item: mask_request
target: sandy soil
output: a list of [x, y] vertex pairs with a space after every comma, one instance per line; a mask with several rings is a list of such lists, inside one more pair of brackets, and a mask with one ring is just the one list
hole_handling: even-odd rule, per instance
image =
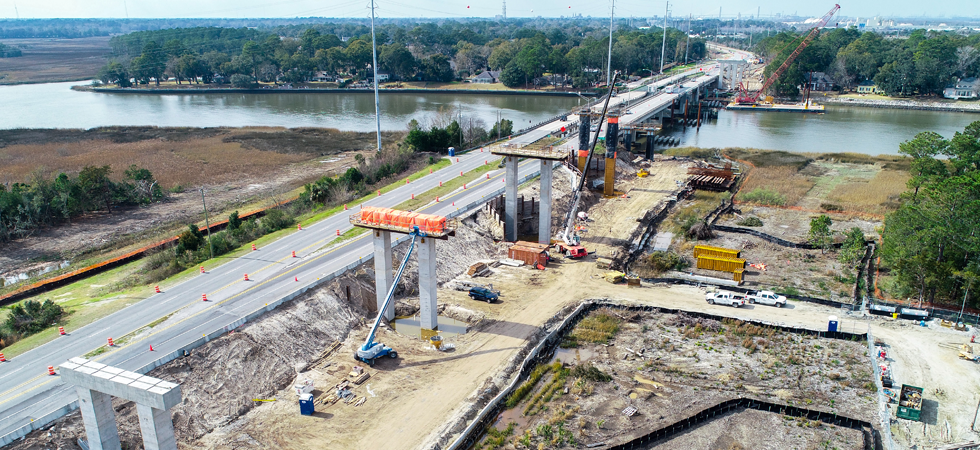
[[[674, 438], [656, 445], [651, 449], [664, 450], [681, 450], [696, 449], [719, 450], [746, 450], [750, 449], [769, 450], [835, 448], [841, 450], [857, 450], [864, 449], [861, 431], [829, 426], [810, 427], [808, 423], [797, 420], [787, 420], [782, 416], [754, 410], [742, 410], [744, 411], [727, 414]], [[751, 442], [751, 446], [744, 443]]]

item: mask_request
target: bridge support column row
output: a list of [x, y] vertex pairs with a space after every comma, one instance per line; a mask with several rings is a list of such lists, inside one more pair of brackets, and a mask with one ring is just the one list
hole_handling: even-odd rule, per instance
[[[437, 316], [437, 292], [438, 286], [437, 269], [436, 239], [421, 236], [417, 251], [419, 271], [420, 315], [421, 328], [432, 330], [438, 327]], [[392, 260], [391, 232], [384, 230], [373, 230], [377, 308], [380, 313], [394, 278]], [[390, 321], [396, 317], [393, 302], [384, 313], [384, 318]]]

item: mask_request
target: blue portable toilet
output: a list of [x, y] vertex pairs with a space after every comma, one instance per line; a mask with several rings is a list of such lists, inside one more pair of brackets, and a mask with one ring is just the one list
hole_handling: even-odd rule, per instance
[[838, 320], [837, 316], [829, 316], [828, 331], [829, 332], [837, 332], [838, 330]]
[[307, 394], [302, 394], [299, 398], [300, 411], [302, 415], [311, 415], [315, 412], [313, 395], [309, 393], [305, 393]]
[[450, 157], [454, 157], [455, 155], [455, 147], [449, 147], [448, 150], [448, 154]]

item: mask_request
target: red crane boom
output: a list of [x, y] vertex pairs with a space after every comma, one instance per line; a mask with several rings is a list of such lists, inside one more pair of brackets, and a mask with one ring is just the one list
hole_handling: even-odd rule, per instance
[[794, 61], [819, 33], [820, 29], [826, 25], [836, 12], [840, 9], [840, 5], [836, 4], [828, 13], [824, 15], [821, 19], [809, 32], [800, 44], [766, 81], [760, 90], [754, 94], [749, 94], [745, 88], [737, 98], [737, 103], [757, 103], [759, 97], [785, 72]]

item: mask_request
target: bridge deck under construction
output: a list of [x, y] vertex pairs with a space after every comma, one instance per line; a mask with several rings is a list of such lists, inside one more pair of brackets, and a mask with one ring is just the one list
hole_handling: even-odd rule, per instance
[[503, 145], [493, 146], [490, 148], [491, 154], [501, 156], [512, 156], [526, 158], [560, 161], [568, 158], [572, 149], [570, 146], [562, 146], [558, 147], [550, 146], [542, 147], [520, 146], [510, 146], [504, 143]]

